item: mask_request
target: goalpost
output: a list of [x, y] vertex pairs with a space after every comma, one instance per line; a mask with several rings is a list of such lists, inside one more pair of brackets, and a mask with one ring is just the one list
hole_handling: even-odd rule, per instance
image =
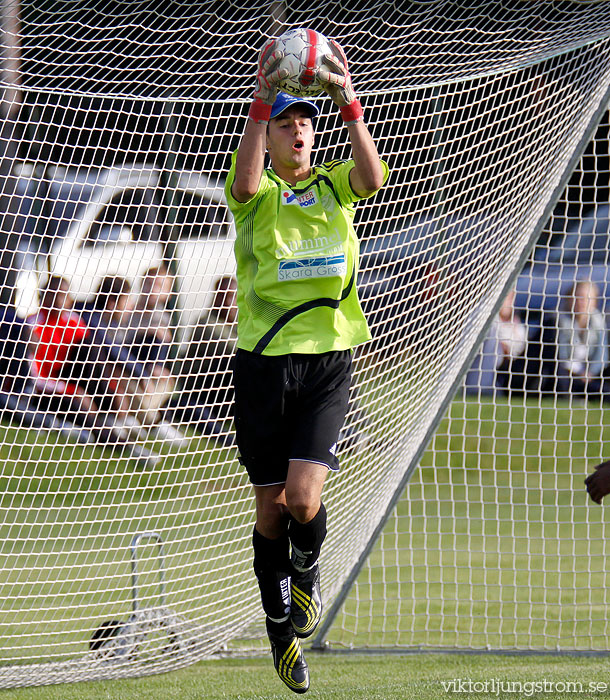
[[[606, 422], [602, 405], [564, 400], [549, 392], [487, 396], [481, 382], [462, 390], [464, 373], [471, 367], [506, 294], [517, 284], [517, 302], [531, 326], [566, 293], [551, 286], [558, 272], [576, 271], [567, 258], [555, 263], [553, 245], [586, 215], [607, 188], [607, 161], [585, 155], [607, 110], [610, 86], [610, 20], [602, 3], [416, 2], [399, 9], [372, 0], [346, 10], [338, 3], [275, 2], [253, 8], [247, 3], [194, 2], [163, 14], [145, 0], [91, 8], [7, 0], [3, 6], [3, 124], [0, 155], [2, 300], [0, 367], [0, 687], [147, 674], [168, 670], [214, 655], [266, 650], [259, 599], [251, 568], [252, 494], [232, 441], [229, 365], [234, 339], [231, 296], [233, 226], [222, 196], [222, 183], [247, 113], [257, 52], [265, 37], [291, 26], [310, 26], [338, 40], [345, 49], [370, 129], [392, 173], [387, 187], [359, 208], [357, 226], [362, 242], [360, 289], [375, 340], [358, 350], [351, 406], [341, 443], [341, 472], [329, 479], [324, 498], [332, 518], [321, 566], [327, 613], [313, 646], [324, 648], [605, 650], [608, 642], [606, 623], [592, 618], [605, 604], [604, 511], [586, 506], [582, 478], [605, 454]], [[108, 302], [142, 305], [113, 338], [149, 368], [141, 377], [118, 356], [95, 366], [103, 375], [56, 379], [41, 304], [50, 279], [60, 276], [68, 285], [44, 298], [70, 300], [87, 324]], [[346, 136], [328, 99], [318, 98], [317, 147], [323, 160], [348, 156]], [[114, 394], [90, 411], [73, 398], [75, 382], [98, 398], [87, 378], [111, 383]], [[536, 242], [548, 240], [547, 258], [520, 274]], [[582, 263], [577, 274], [606, 268]], [[157, 333], [142, 342], [137, 330]], [[598, 278], [604, 301], [609, 285]]]

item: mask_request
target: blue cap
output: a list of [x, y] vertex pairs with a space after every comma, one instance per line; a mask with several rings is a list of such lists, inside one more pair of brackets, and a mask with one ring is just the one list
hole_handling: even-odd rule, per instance
[[288, 108], [294, 105], [301, 104], [305, 106], [309, 112], [311, 119], [319, 115], [319, 109], [315, 104], [300, 97], [294, 96], [286, 93], [278, 92], [276, 99], [272, 107], [270, 118], [274, 118], [278, 116]]

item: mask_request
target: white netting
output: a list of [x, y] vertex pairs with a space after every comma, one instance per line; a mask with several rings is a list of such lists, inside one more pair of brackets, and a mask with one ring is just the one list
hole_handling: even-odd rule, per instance
[[346, 50], [363, 93], [403, 89], [431, 83], [444, 83], [524, 66], [607, 36], [607, 9], [603, 3], [551, 2], [525, 8], [521, 0], [451, 2], [439, 0], [398, 4], [388, 1], [344, 3], [325, 0], [282, 2], [215, 2], [169, 3], [162, 10], [149, 0], [132, 0], [127, 8], [120, 2], [108, 3], [102, 8], [84, 2], [75, 8], [71, 2], [22, 3], [23, 52], [26, 63], [22, 69], [23, 80], [34, 90], [64, 93], [172, 99], [242, 99], [245, 95], [245, 86], [252, 83], [252, 64], [265, 37], [281, 33], [280, 27], [306, 26], [336, 39]]
[[[501, 294], [606, 95], [610, 82], [609, 21], [601, 3], [412, 3], [407, 11], [372, 1], [347, 10], [334, 3], [175, 3], [162, 14], [152, 2], [106, 3], [102, 9], [65, 2], [5, 5], [5, 95], [1, 161], [3, 302], [0, 460], [2, 686], [155, 672], [231, 649], [260, 648], [261, 610], [251, 567], [252, 493], [232, 443], [228, 362], [234, 344], [234, 323], [229, 313], [233, 228], [222, 197], [222, 181], [243, 129], [256, 54], [265, 36], [288, 26], [309, 26], [339, 40], [347, 51], [371, 131], [392, 171], [387, 187], [358, 210], [358, 230], [363, 240], [360, 288], [375, 340], [357, 353], [353, 399], [341, 447], [342, 472], [329, 480], [324, 497], [332, 520], [323, 555], [323, 593], [332, 602], [365, 546], [432, 427]], [[319, 160], [348, 156], [346, 133], [328, 99], [321, 98], [316, 130]], [[39, 312], [51, 274], [64, 277], [79, 314], [52, 325]], [[89, 338], [81, 374], [61, 375], [62, 347]], [[377, 608], [369, 601], [364, 623], [376, 629], [392, 605]], [[76, 383], [97, 401], [90, 410], [74, 397]], [[114, 309], [111, 337], [95, 332], [110, 313]], [[46, 304], [69, 299], [52, 284]], [[422, 558], [437, 556], [438, 543], [433, 537]], [[466, 527], [469, 503], [455, 528]], [[119, 313], [125, 300], [141, 306]], [[113, 389], [100, 398], [100, 383]]]
[[[513, 285], [467, 372], [464, 382], [352, 590], [326, 640], [334, 647], [387, 648], [441, 648], [604, 651], [608, 649], [607, 598], [607, 512], [592, 503], [585, 490], [584, 478], [608, 458], [609, 347], [608, 314], [610, 307], [610, 206], [609, 113], [605, 113], [526, 264]], [[586, 333], [587, 352], [580, 350], [586, 338], [566, 336], [575, 299], [588, 299], [580, 318]], [[590, 380], [582, 382], [583, 367], [588, 364]]]

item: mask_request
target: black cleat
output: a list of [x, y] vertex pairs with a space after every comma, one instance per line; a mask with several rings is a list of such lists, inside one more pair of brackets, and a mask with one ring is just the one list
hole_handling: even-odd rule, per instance
[[318, 564], [308, 571], [292, 575], [291, 582], [291, 608], [290, 617], [293, 628], [297, 637], [306, 638], [313, 634], [322, 616], [322, 602], [320, 588], [320, 578]]
[[277, 633], [271, 629], [279, 626], [267, 620], [267, 631], [270, 643], [275, 668], [279, 677], [289, 689], [296, 693], [305, 693], [309, 687], [309, 669], [304, 657], [300, 642], [289, 624], [284, 625], [282, 633]]

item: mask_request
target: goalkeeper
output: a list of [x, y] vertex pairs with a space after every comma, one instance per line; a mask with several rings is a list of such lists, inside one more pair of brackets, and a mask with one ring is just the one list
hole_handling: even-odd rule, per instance
[[[285, 72], [278, 67], [282, 55], [273, 39], [261, 51], [254, 95], [243, 137], [234, 155], [226, 183], [226, 197], [236, 223], [238, 337], [234, 368], [236, 438], [240, 456], [255, 490], [256, 522], [253, 533], [254, 569], [258, 581], [275, 667], [282, 681], [294, 692], [303, 693], [309, 688], [309, 674], [299, 640], [312, 634], [321, 617], [322, 607], [317, 559], [326, 534], [326, 511], [320, 497], [328, 471], [338, 469], [336, 445], [348, 404], [352, 347], [371, 338], [357, 295], [358, 243], [353, 227], [354, 203], [376, 193], [389, 175], [363, 119], [363, 111], [354, 91], [342, 49], [333, 41], [333, 56], [325, 57], [319, 77], [324, 89], [339, 108], [350, 139], [352, 159], [311, 166], [316, 104], [277, 91]], [[269, 153], [270, 167], [265, 169], [265, 152]]]

